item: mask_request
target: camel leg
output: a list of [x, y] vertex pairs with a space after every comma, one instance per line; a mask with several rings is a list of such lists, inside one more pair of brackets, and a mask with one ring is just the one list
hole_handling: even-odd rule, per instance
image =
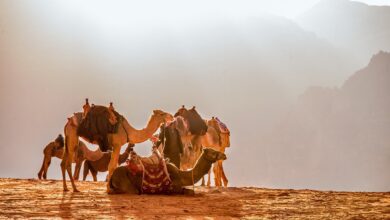
[[211, 179], [211, 168], [208, 172], [208, 176], [207, 185], [209, 188], [211, 184], [210, 177]]
[[215, 184], [215, 186], [219, 187], [220, 186], [221, 186], [220, 174], [219, 169], [219, 165], [217, 162], [213, 164], [213, 169]]
[[85, 161], [84, 161], [83, 176], [83, 181], [86, 181], [86, 177], [88, 176], [89, 170], [89, 164], [87, 160]]
[[48, 166], [50, 165], [51, 157], [52, 156], [48, 156], [44, 155], [44, 157], [42, 165], [40, 170], [38, 174], [38, 178], [41, 179], [43, 174], [43, 179], [46, 179], [47, 175]]
[[81, 167], [81, 164], [84, 162], [82, 161], [77, 160], [76, 162], [76, 166], [74, 172], [73, 179], [77, 180], [78, 181], [79, 179]]
[[93, 181], [96, 182], [97, 182], [97, 173], [98, 172], [94, 171], [91, 170], [92, 175], [93, 177]]
[[78, 191], [74, 183], [73, 177], [71, 171], [71, 164], [73, 159], [73, 155], [76, 147], [78, 144], [78, 138], [76, 134], [68, 136], [67, 134], [65, 137], [65, 147], [64, 154], [62, 159], [61, 166], [63, 181], [63, 189], [64, 191], [68, 191], [68, 189], [66, 183], [66, 179], [65, 168], [67, 171], [72, 184], [73, 190], [74, 192], [78, 192]]
[[220, 167], [221, 177], [223, 181], [223, 184], [226, 188], [228, 185], [228, 180], [225, 174], [223, 167], [223, 161], [218, 161], [219, 164], [220, 162]]
[[51, 163], [51, 156], [48, 156], [46, 160], [45, 167], [44, 165], [43, 179], [47, 180], [45, 179], [47, 179], [47, 175], [48, 169]]
[[72, 165], [71, 161], [73, 160], [73, 152], [69, 152], [68, 156], [66, 169], [69, 177], [71, 181], [72, 187], [74, 192], [79, 192], [79, 190], [77, 190], [76, 185], [75, 185], [72, 173]]
[[201, 186], [205, 186], [205, 177], [203, 175], [202, 179]]
[[111, 177], [114, 171], [117, 167], [118, 166], [118, 162], [120, 150], [121, 145], [114, 145], [113, 148], [113, 152], [111, 153], [111, 157], [108, 169], [108, 175], [107, 188], [107, 192], [110, 193], [110, 189], [109, 184]]
[[42, 174], [44, 169], [45, 159], [45, 158], [44, 156], [43, 162], [41, 168], [38, 173], [38, 179], [41, 179], [42, 178]]
[[63, 160], [62, 158], [61, 164], [61, 168], [63, 180], [63, 190], [65, 191], [69, 191], [66, 184], [66, 175], [65, 170], [68, 162], [67, 149], [64, 153]]

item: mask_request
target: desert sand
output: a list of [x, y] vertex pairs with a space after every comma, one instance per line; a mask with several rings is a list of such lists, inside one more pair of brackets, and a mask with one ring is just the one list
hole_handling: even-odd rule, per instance
[[139, 219], [390, 219], [390, 193], [316, 191], [312, 190], [290, 190], [247, 187], [241, 188], [231, 187], [227, 188], [203, 187], [195, 187], [196, 195], [108, 195], [105, 191], [105, 182], [77, 182], [80, 193], [62, 192], [62, 182], [58, 180], [15, 179], [3, 178], [0, 182], [0, 219], [5, 218], [70, 218]]

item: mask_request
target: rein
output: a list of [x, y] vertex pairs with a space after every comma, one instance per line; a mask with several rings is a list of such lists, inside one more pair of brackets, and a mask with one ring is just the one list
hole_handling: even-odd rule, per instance
[[165, 145], [166, 137], [166, 124], [164, 121], [164, 127], [163, 125], [164, 130], [163, 128], [163, 133], [162, 148], [162, 154], [164, 154]]

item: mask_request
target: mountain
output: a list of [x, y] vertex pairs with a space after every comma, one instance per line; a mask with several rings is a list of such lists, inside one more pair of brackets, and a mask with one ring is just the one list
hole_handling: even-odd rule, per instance
[[357, 58], [361, 60], [368, 60], [370, 56], [380, 50], [390, 51], [390, 6], [370, 6], [363, 3], [344, 0], [323, 0], [297, 18], [296, 20], [304, 29], [315, 32], [318, 36], [327, 40], [339, 47], [347, 49]]
[[268, 140], [267, 147], [267, 154], [280, 155], [278, 160], [284, 163], [274, 163], [272, 172], [286, 173], [283, 178], [273, 181], [282, 183], [281, 187], [285, 187], [284, 183], [294, 184], [297, 188], [309, 185], [314, 188], [343, 190], [350, 189], [359, 190], [386, 191], [390, 190], [390, 174], [387, 170], [390, 162], [390, 101], [388, 97], [390, 93], [390, 53], [384, 52], [378, 52], [371, 60], [368, 66], [356, 72], [339, 88], [311, 87], [301, 96], [293, 109], [281, 124], [275, 130]]

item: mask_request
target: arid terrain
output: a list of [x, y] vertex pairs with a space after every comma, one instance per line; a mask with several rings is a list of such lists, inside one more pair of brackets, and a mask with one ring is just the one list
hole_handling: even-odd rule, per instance
[[151, 195], [106, 195], [104, 182], [77, 182], [81, 193], [63, 192], [61, 181], [55, 180], [40, 181], [33, 179], [14, 179], [2, 178], [0, 182], [0, 218], [77, 218], [81, 219], [92, 218], [169, 219], [390, 219], [390, 193], [348, 192], [315, 191], [311, 190], [280, 190], [248, 187], [240, 188], [231, 187], [227, 188], [219, 188], [196, 187], [196, 194], [192, 196], [179, 195], [175, 196]]

